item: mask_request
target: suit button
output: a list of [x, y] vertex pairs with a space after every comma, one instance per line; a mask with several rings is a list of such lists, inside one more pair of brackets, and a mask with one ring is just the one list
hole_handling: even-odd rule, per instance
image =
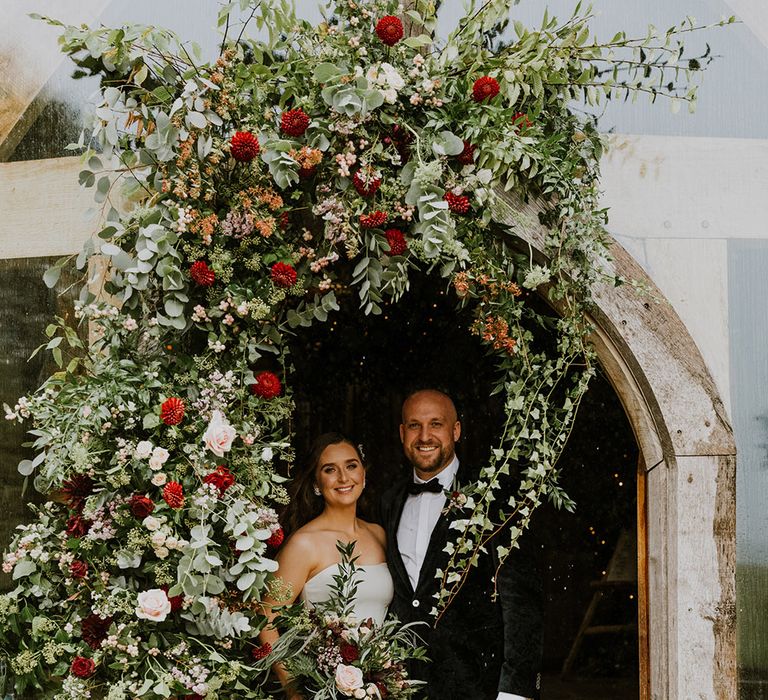
[[418, 608], [420, 604], [419, 600], [417, 599], [416, 599], [412, 601], [412, 605], [414, 608]]

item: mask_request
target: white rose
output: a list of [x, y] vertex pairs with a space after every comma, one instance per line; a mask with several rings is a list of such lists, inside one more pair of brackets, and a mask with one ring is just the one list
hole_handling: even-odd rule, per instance
[[164, 448], [160, 447], [156, 447], [152, 452], [149, 462], [149, 468], [157, 472], [165, 463], [169, 457], [169, 452]]
[[388, 88], [380, 91], [385, 101], [389, 104], [394, 104], [397, 100], [397, 91], [393, 88]]
[[220, 411], [214, 410], [208, 427], [204, 434], [203, 438], [206, 448], [218, 456], [221, 457], [231, 449], [232, 443], [236, 436], [236, 432], [233, 426], [227, 420]]
[[167, 547], [163, 546], [159, 547], [154, 550], [156, 556], [160, 559], [165, 559], [169, 554], [169, 550]]
[[151, 483], [156, 486], [162, 486], [166, 483], [167, 479], [167, 475], [163, 472], [159, 472], [152, 476]]
[[135, 449], [134, 454], [135, 458], [140, 459], [145, 459], [149, 457], [153, 449], [153, 444], [149, 441], [140, 441], [137, 445]]
[[335, 676], [335, 682], [338, 690], [349, 697], [354, 696], [356, 690], [363, 688], [363, 674], [361, 669], [356, 667], [350, 666], [343, 664], [339, 664], [336, 669]]
[[151, 531], [155, 531], [159, 529], [162, 523], [159, 519], [151, 515], [145, 517], [142, 523], [147, 529]]
[[161, 531], [155, 531], [151, 538], [151, 542], [154, 547], [159, 547], [164, 545], [167, 537], [165, 533]]
[[359, 688], [353, 692], [353, 697], [358, 700], [362, 700], [363, 699], [367, 696], [367, 691], [363, 688]]
[[139, 593], [135, 613], [138, 618], [159, 622], [163, 622], [171, 611], [171, 604], [164, 590], [158, 589], [150, 589]]
[[164, 543], [167, 548], [172, 549], [177, 549], [178, 547], [178, 541], [176, 537], [172, 536], [171, 536], [167, 538], [166, 537], [165, 543]]
[[395, 90], [401, 90], [405, 85], [405, 81], [394, 67], [388, 63], [381, 63], [381, 69], [384, 74], [385, 81], [389, 86]]

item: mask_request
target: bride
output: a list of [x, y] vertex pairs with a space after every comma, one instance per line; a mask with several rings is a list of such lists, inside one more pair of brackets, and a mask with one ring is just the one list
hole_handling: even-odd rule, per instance
[[[357, 590], [353, 613], [359, 619], [373, 618], [378, 624], [383, 621], [393, 594], [393, 583], [387, 567], [385, 533], [381, 527], [357, 518], [357, 503], [365, 487], [366, 469], [359, 448], [342, 434], [326, 432], [315, 440], [302, 470], [295, 478], [291, 503], [284, 523], [292, 534], [282, 547], [277, 557], [279, 568], [276, 575], [289, 593], [286, 599], [270, 602], [275, 606], [290, 604], [299, 597], [308, 605], [327, 600], [341, 560], [336, 542], [354, 543], [355, 563], [359, 572]], [[276, 664], [275, 670], [289, 700], [304, 700], [301, 692], [293, 686], [285, 668]], [[274, 645], [279, 633], [270, 625], [260, 633], [260, 642]]]

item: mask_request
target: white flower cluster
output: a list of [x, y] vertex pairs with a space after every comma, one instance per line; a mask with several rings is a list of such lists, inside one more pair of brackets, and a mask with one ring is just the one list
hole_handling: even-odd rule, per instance
[[160, 559], [165, 559], [171, 550], [175, 550], [180, 551], [189, 544], [186, 540], [177, 538], [168, 525], [166, 516], [159, 516], [147, 515], [141, 523], [151, 533], [150, 542], [156, 556]]
[[390, 104], [395, 104], [398, 97], [398, 92], [405, 87], [405, 81], [395, 68], [387, 62], [384, 62], [379, 65], [371, 67], [366, 74], [366, 79], [373, 85], [379, 89], [385, 101]]

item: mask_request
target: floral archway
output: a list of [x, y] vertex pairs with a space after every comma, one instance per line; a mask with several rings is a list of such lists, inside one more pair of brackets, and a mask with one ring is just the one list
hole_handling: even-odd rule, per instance
[[[590, 37], [588, 9], [560, 24], [548, 16], [537, 32], [516, 24], [514, 43], [501, 39], [508, 4], [488, 2], [465, 16], [443, 46], [432, 50], [436, 17], [427, 6], [407, 11], [391, 3], [338, 3], [328, 21], [315, 28], [297, 19], [285, 4], [228, 3], [221, 11], [222, 53], [209, 64], [169, 32], [145, 27], [114, 29], [63, 28], [62, 46], [84, 74], [99, 74], [103, 86], [89, 127], [77, 147], [84, 151], [80, 181], [104, 208], [106, 224], [74, 262], [89, 277], [93, 255], [108, 259], [108, 275], [86, 279], [77, 312], [92, 334], [89, 344], [63, 323], [51, 323], [46, 345], [60, 368], [37, 393], [6, 409], [9, 418], [32, 421], [36, 458], [19, 466], [50, 499], [14, 541], [3, 563], [20, 586], [2, 602], [17, 686], [71, 693], [108, 680], [121, 691], [159, 697], [227, 687], [262, 698], [259, 681], [265, 672], [254, 637], [263, 621], [258, 608], [282, 535], [275, 508], [288, 499], [278, 465], [294, 459], [286, 426], [292, 409], [286, 337], [333, 314], [339, 285], [358, 293], [362, 313], [373, 314], [407, 294], [411, 275], [436, 274], [450, 282], [458, 303], [475, 309], [471, 328], [497, 357], [507, 421], [480, 480], [456, 496], [456, 538], [435, 611], [437, 618], [457, 593], [473, 561], [489, 543], [503, 561], [543, 499], [570, 506], [558, 483], [557, 461], [592, 371], [589, 316], [595, 284], [627, 282], [607, 271], [608, 240], [597, 198], [602, 141], [593, 118], [568, 108], [577, 96], [590, 105], [640, 92], [693, 104], [696, 89], [685, 82], [705, 64], [694, 58], [681, 70], [679, 35], [695, 29], [688, 21], [664, 35], [596, 42]], [[535, 263], [532, 247], [499, 225], [498, 190], [541, 201], [546, 265]], [[179, 675], [134, 653], [142, 645], [205, 669], [205, 680]], [[525, 302], [522, 290], [543, 290], [563, 313], [554, 323]], [[496, 499], [518, 464], [524, 465], [512, 499]], [[167, 625], [147, 640], [139, 625], [146, 619]], [[51, 268], [45, 280], [53, 285], [67, 258]], [[247, 38], [248, 20], [267, 37]], [[519, 229], [531, 223], [520, 213]]]

